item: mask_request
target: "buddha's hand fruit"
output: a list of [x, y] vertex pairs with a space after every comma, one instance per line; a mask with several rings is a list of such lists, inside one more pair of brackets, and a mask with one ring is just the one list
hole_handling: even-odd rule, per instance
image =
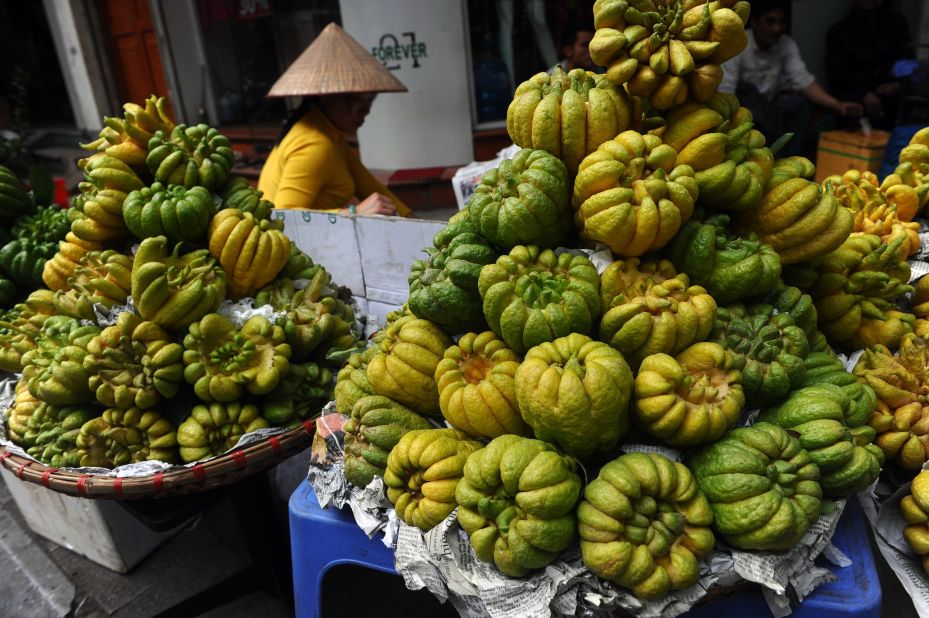
[[575, 538], [575, 508], [582, 486], [574, 458], [562, 454], [550, 444], [537, 440], [504, 434], [469, 456], [464, 468], [464, 476], [458, 484], [455, 497], [459, 506], [458, 521], [468, 534], [476, 555], [482, 561], [493, 562], [500, 571], [512, 577], [521, 577], [552, 562]]
[[471, 221], [478, 233], [499, 247], [508, 250], [516, 246], [532, 244], [547, 248], [556, 248], [570, 231], [569, 186], [568, 172], [561, 160], [542, 150], [523, 149], [512, 159], [505, 160], [496, 168], [485, 173], [466, 206]]
[[702, 449], [689, 462], [698, 486], [710, 502], [714, 515], [714, 528], [730, 545], [743, 549], [768, 550], [788, 550], [796, 544], [819, 516], [822, 492], [819, 482], [820, 472], [807, 451], [802, 448], [798, 440], [776, 425], [760, 422], [750, 427], [732, 429], [722, 440]]
[[164, 235], [172, 242], [189, 241], [195, 242], [202, 241], [214, 212], [213, 198], [211, 192], [199, 185], [188, 189], [181, 186], [165, 186], [157, 182], [150, 186], [130, 193], [123, 202], [122, 213], [127, 226], [136, 237], [141, 239]]
[[537, 438], [557, 445], [570, 454], [580, 457], [609, 452], [629, 428], [629, 404], [633, 382], [631, 370], [620, 353], [607, 345], [580, 334], [574, 333], [551, 342], [546, 342], [529, 350], [516, 373], [516, 396], [522, 416]]
[[628, 130], [605, 142], [581, 163], [574, 185], [572, 202], [575, 213], [575, 222], [581, 229], [581, 238], [592, 243], [599, 242], [605, 244], [617, 255], [635, 257], [664, 247], [693, 213], [698, 191], [693, 168], [676, 163], [677, 152], [656, 136]]
[[384, 476], [390, 451], [408, 431], [429, 429], [433, 426], [424, 418], [400, 404], [382, 396], [371, 395], [359, 398], [351, 411], [351, 417], [343, 426], [345, 434], [345, 479], [357, 487], [366, 487], [375, 476]]
[[659, 454], [629, 453], [607, 463], [585, 489], [584, 498], [578, 508], [578, 525], [583, 562], [594, 574], [628, 588], [639, 598], [652, 599], [664, 596], [668, 591], [685, 588], [697, 582], [700, 571], [698, 561], [712, 551], [715, 541], [710, 525], [713, 521], [713, 512], [706, 498], [698, 488], [690, 471], [681, 463], [673, 462]]
[[208, 231], [209, 251], [226, 272], [228, 288], [231, 297], [235, 299], [253, 295], [261, 288], [273, 280], [287, 263], [291, 250], [291, 242], [279, 228], [281, 223], [263, 219], [258, 219], [250, 213], [234, 209], [225, 209], [218, 212], [210, 221]]
[[536, 345], [575, 333], [590, 333], [600, 314], [600, 279], [593, 264], [588, 258], [565, 253], [558, 255], [550, 249], [544, 250], [536, 246], [517, 246], [495, 263], [483, 267], [477, 284], [483, 301], [484, 314], [491, 329], [515, 352], [522, 353]]
[[714, 442], [739, 421], [745, 398], [741, 388], [741, 373], [733, 368], [733, 356], [718, 344], [703, 341], [689, 347], [675, 357], [664, 354], [657, 354], [644, 358], [636, 377], [633, 401], [633, 411], [636, 422], [646, 432], [669, 444], [677, 446], [690, 446]]
[[366, 369], [367, 380], [374, 394], [386, 396], [422, 414], [436, 414], [440, 413], [439, 396], [435, 378], [436, 368], [447, 348], [452, 345], [451, 340], [433, 323], [410, 316], [399, 319], [386, 328]]
[[130, 408], [126, 410], [110, 409], [106, 410], [103, 415], [84, 424], [77, 439], [77, 445], [86, 451], [80, 462], [81, 466], [111, 468], [127, 464], [150, 460], [158, 460], [173, 464], [177, 458], [177, 435], [176, 428], [156, 411]]
[[117, 318], [116, 324], [106, 328], [89, 342], [87, 348], [88, 354], [83, 361], [84, 368], [90, 375], [89, 385], [99, 402], [104, 406], [125, 409], [132, 407], [147, 409], [154, 407], [164, 398], [169, 399], [177, 396], [183, 379], [182, 346], [174, 342], [167, 332], [155, 323], [143, 320], [131, 312], [121, 312]]
[[167, 250], [167, 239], [161, 236], [142, 240], [132, 262], [131, 289], [134, 304], [141, 316], [169, 330], [182, 329], [217, 309], [226, 296], [226, 274], [206, 250], [198, 250], [181, 255], [181, 244], [175, 245], [171, 254]]
[[190, 325], [189, 332], [184, 338], [184, 378], [192, 385], [197, 396], [205, 402], [230, 402], [238, 400], [247, 392], [256, 395], [263, 395], [273, 391], [289, 367], [290, 348], [284, 341], [283, 329], [273, 325], [265, 317], [257, 315], [250, 318], [239, 328], [226, 318], [217, 314], [209, 314], [201, 320]]
[[258, 406], [252, 403], [244, 404], [240, 402], [223, 403], [215, 402], [210, 404], [194, 406], [189, 416], [177, 428], [177, 441], [181, 458], [186, 463], [205, 459], [222, 454], [235, 446], [241, 436], [247, 433], [268, 427], [268, 422], [261, 416]]
[[439, 401], [442, 414], [451, 425], [477, 438], [492, 438], [505, 434], [528, 435], [532, 432], [522, 419], [516, 398], [515, 373], [522, 359], [491, 332], [487, 331], [481, 334], [467, 333], [460, 338], [457, 344], [448, 348], [436, 369], [436, 380], [439, 392]]
[[929, 471], [922, 471], [914, 478], [911, 484], [910, 494], [904, 496], [900, 503], [900, 509], [907, 525], [902, 534], [914, 552], [921, 556], [924, 570], [929, 574]]
[[384, 477], [387, 488], [387, 497], [394, 506], [398, 517], [403, 521], [424, 531], [430, 530], [449, 516], [456, 507], [455, 492], [469, 455], [482, 447], [480, 443], [469, 439], [467, 435], [455, 429], [426, 429], [410, 431], [403, 436], [390, 452]]

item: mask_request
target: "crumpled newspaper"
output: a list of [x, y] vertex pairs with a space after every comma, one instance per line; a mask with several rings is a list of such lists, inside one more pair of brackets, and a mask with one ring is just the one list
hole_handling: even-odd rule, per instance
[[[237, 301], [226, 300], [221, 303], [216, 312], [231, 320], [237, 328], [242, 326], [249, 318], [255, 315], [262, 315], [272, 322], [285, 314], [281, 311], [276, 312], [270, 305], [255, 307], [253, 297], [247, 297]], [[124, 312], [130, 312], [137, 313], [132, 297], [128, 296], [126, 304], [107, 307], [99, 303], [92, 306], [96, 317], [95, 324], [101, 328], [115, 324], [119, 315]], [[294, 284], [295, 289], [304, 289], [309, 282], [308, 280], [296, 280]], [[95, 321], [83, 321], [92, 325]]]
[[284, 315], [283, 311], [275, 311], [271, 305], [263, 305], [259, 307], [254, 307], [254, 298], [247, 297], [235, 302], [227, 300], [220, 305], [216, 312], [221, 315], [232, 321], [236, 328], [240, 328], [247, 320], [256, 315], [261, 315], [273, 323], [278, 318]]
[[593, 250], [586, 249], [582, 250], [586, 256], [590, 259], [596, 268], [598, 274], [602, 275], [608, 266], [615, 260], [610, 250], [606, 245], [599, 243], [598, 242]]
[[[913, 602], [915, 609], [922, 618], [929, 618], [929, 578], [922, 566], [922, 559], [910, 548], [903, 535], [903, 531], [907, 525], [902, 515], [899, 505], [902, 498], [910, 492], [910, 482], [897, 487], [885, 481], [881, 481], [869, 491], [860, 493], [858, 499], [874, 533], [875, 544]], [[923, 468], [929, 468], [929, 462]]]
[[[118, 316], [125, 311], [136, 313], [136, 309], [131, 296], [129, 296], [125, 304], [108, 307], [99, 303], [92, 305], [96, 320], [96, 325], [102, 328], [116, 324]], [[93, 323], [90, 320], [86, 323]]]
[[[701, 563], [700, 581], [687, 589], [674, 591], [660, 600], [645, 602], [635, 598], [626, 590], [595, 576], [583, 565], [577, 543], [568, 548], [553, 564], [524, 578], [510, 578], [500, 573], [493, 565], [479, 561], [472, 550], [466, 533], [458, 526], [455, 512], [432, 530], [425, 533], [398, 520], [384, 492], [384, 481], [378, 476], [365, 488], [351, 487], [344, 478], [341, 445], [330, 440], [327, 462], [312, 461], [307, 475], [321, 506], [350, 506], [359, 526], [372, 538], [382, 529], [385, 534], [383, 542], [395, 550], [395, 567], [410, 590], [426, 588], [442, 601], [450, 601], [462, 617], [575, 616], [580, 612], [591, 616], [606, 615], [619, 608], [642, 618], [672, 617], [682, 614], [702, 600], [713, 586], [732, 586], [743, 580], [760, 583], [774, 616], [787, 616], [817, 585], [836, 579], [829, 570], [814, 564], [814, 560], [821, 554], [838, 566], [847, 566], [851, 562], [830, 542], [845, 503], [843, 499], [832, 504], [790, 553], [749, 552], [727, 547], [720, 540], [713, 554]], [[682, 458], [676, 450], [650, 445], [623, 445], [624, 452], [657, 452], [676, 460]]]
[[913, 283], [924, 275], [929, 274], [929, 263], [924, 261], [910, 260], [911, 273], [909, 283]]

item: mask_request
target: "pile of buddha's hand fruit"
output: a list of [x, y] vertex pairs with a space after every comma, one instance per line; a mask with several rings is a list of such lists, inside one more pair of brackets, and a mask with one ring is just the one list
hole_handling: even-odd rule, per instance
[[[359, 488], [380, 477], [400, 519], [427, 532], [454, 513], [479, 559], [516, 578], [545, 567], [577, 539], [589, 571], [648, 600], [694, 584], [717, 539], [743, 550], [790, 551], [819, 517], [824, 501], [847, 498], [873, 484], [884, 465], [918, 471], [929, 458], [929, 277], [911, 285], [909, 259], [920, 247], [915, 221], [929, 199], [929, 127], [916, 134], [893, 174], [880, 183], [872, 173], [854, 171], [817, 182], [809, 159], [777, 156], [790, 134], [769, 143], [735, 95], [717, 92], [722, 64], [745, 48], [748, 1], [597, 0], [591, 54], [606, 74], [556, 68], [519, 84], [507, 114], [508, 134], [522, 150], [484, 175], [464, 209], [450, 220], [410, 270], [408, 304], [338, 371], [334, 405], [345, 417], [345, 476]], [[929, 556], [929, 490], [916, 482], [906, 510], [915, 551]], [[681, 460], [624, 450], [628, 443], [677, 448]], [[865, 348], [859, 362], [849, 369], [837, 355]]]
[[[596, 0], [591, 54], [607, 73], [555, 69], [519, 84], [507, 114], [507, 132], [522, 150], [485, 174], [464, 209], [447, 223], [409, 272], [409, 299], [364, 346], [356, 344], [351, 308], [335, 293], [326, 271], [292, 246], [262, 195], [228, 173], [233, 157], [227, 140], [210, 127], [173, 125], [156, 98], [110, 119], [81, 165], [87, 179], [68, 214], [71, 229], [41, 274], [48, 289], [35, 291], [0, 321], [0, 368], [23, 372], [8, 419], [11, 438], [49, 465], [115, 465], [149, 458], [192, 461], [224, 452], [243, 434], [268, 425], [292, 425], [310, 417], [330, 398], [345, 417], [345, 479], [362, 488], [379, 476], [400, 520], [428, 531], [454, 513], [479, 559], [516, 578], [542, 569], [576, 541], [589, 571], [648, 600], [694, 585], [717, 540], [746, 551], [789, 552], [804, 536], [828, 501], [850, 497], [874, 483], [884, 466], [915, 473], [929, 458], [929, 277], [911, 283], [910, 257], [919, 250], [918, 217], [929, 200], [929, 127], [902, 150], [896, 171], [881, 182], [870, 172], [852, 171], [817, 182], [809, 159], [777, 155], [790, 136], [764, 136], [735, 95], [717, 92], [722, 64], [745, 48], [749, 3], [741, 0]], [[914, 551], [929, 556], [929, 493], [922, 473], [903, 506]], [[215, 312], [221, 302], [247, 297], [274, 309], [275, 321], [255, 316], [238, 325]], [[131, 296], [133, 309], [103, 328], [91, 324], [99, 308], [123, 307]], [[677, 449], [679, 460], [623, 447], [645, 443]], [[853, 366], [837, 355], [865, 350]]]
[[33, 290], [42, 285], [42, 275], [44, 264], [54, 255], [60, 241], [64, 240], [70, 228], [67, 211], [52, 201], [54, 187], [52, 179], [44, 169], [33, 167], [28, 179], [20, 179], [12, 170], [0, 165], [0, 258], [0, 310], [7, 310], [20, 301]]
[[[0, 299], [13, 300], [21, 289], [31, 292], [0, 315], [0, 369], [21, 374], [7, 418], [10, 439], [39, 461], [55, 467], [112, 467], [149, 460], [179, 463], [201, 460], [225, 453], [246, 433], [273, 426], [292, 427], [314, 417], [332, 397], [339, 357], [357, 346], [353, 307], [339, 296], [327, 270], [295, 247], [283, 232], [283, 221], [270, 219], [273, 206], [243, 178], [228, 175], [234, 157], [228, 140], [211, 127], [176, 125], [164, 111], [165, 100], [153, 97], [141, 104], [125, 104], [123, 117], [106, 118], [98, 139], [84, 146], [93, 153], [78, 163], [85, 176], [70, 209], [35, 206], [36, 187], [31, 192], [7, 170], [0, 168], [0, 219], [12, 227], [12, 237], [0, 250], [0, 267], [10, 279], [0, 279]], [[218, 313], [221, 303], [249, 297], [255, 307], [270, 305], [273, 312], [258, 313], [240, 323]]]

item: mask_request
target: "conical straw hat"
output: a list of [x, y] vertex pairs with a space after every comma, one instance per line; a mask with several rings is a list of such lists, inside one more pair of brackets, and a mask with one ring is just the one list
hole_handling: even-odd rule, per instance
[[344, 93], [404, 92], [408, 89], [363, 47], [336, 24], [331, 22], [310, 45], [288, 68], [267, 93], [267, 97], [305, 96]]

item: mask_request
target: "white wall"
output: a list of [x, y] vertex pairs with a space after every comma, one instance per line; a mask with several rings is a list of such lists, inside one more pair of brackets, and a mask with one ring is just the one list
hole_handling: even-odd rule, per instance
[[400, 50], [411, 44], [415, 35], [416, 58], [405, 57], [398, 60], [384, 59], [396, 77], [410, 90], [406, 93], [382, 93], [375, 102], [372, 111], [358, 135], [362, 160], [371, 169], [397, 169], [460, 165], [473, 160], [473, 151], [469, 78], [470, 67], [465, 0], [339, 0], [344, 30], [367, 49]]

